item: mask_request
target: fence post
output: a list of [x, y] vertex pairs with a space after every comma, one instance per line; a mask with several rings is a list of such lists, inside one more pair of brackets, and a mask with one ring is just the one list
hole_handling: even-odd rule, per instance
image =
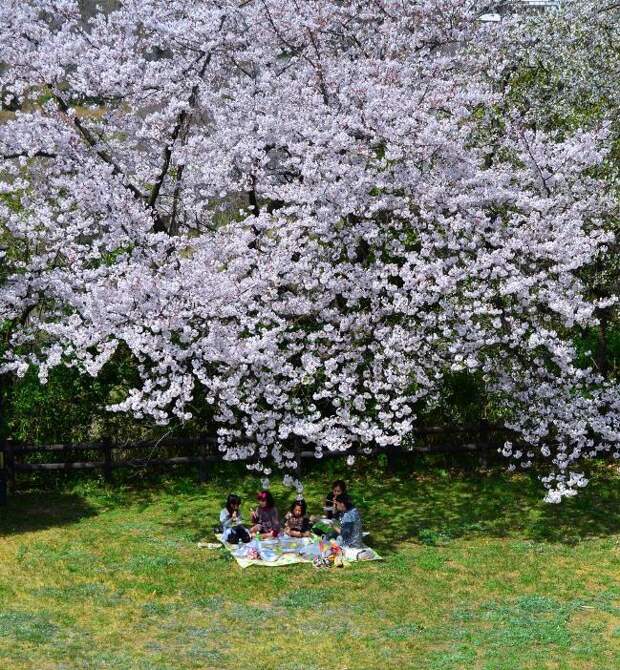
[[104, 441], [104, 464], [103, 468], [104, 480], [107, 484], [112, 482], [112, 470], [113, 466], [112, 455], [112, 446], [109, 438], [105, 436]]
[[0, 506], [3, 506], [7, 504], [7, 474], [6, 470], [5, 449], [5, 440], [2, 438], [0, 438]]
[[203, 444], [200, 447], [199, 451], [200, 451], [199, 460], [197, 468], [198, 474], [198, 480], [200, 484], [206, 483], [208, 477], [207, 466], [207, 456], [208, 442], [205, 440]]
[[4, 444], [5, 466], [5, 470], [7, 481], [7, 489], [10, 493], [14, 493], [16, 488], [15, 463], [15, 459], [13, 451], [13, 444], [11, 439], [7, 438]]
[[479, 424], [479, 441], [478, 445], [479, 453], [479, 463], [481, 467], [486, 468], [488, 464], [488, 453], [489, 431], [489, 423], [486, 418], [482, 417]]
[[393, 474], [397, 471], [398, 467], [398, 455], [395, 450], [394, 446], [387, 446], [383, 449], [386, 456], [386, 468], [387, 472]]

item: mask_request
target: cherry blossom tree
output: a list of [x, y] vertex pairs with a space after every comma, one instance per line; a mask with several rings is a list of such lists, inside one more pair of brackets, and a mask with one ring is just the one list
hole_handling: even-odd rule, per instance
[[[532, 127], [570, 130], [595, 127], [603, 121], [607, 124], [609, 156], [597, 172], [616, 186], [619, 182], [620, 116], [620, 89], [618, 85], [620, 74], [620, 6], [613, 2], [566, 3], [544, 16], [544, 21], [520, 21], [506, 34], [505, 52], [510, 54], [514, 67], [504, 83], [509, 93], [506, 99], [519, 108]], [[598, 261], [582, 275], [592, 295], [597, 298], [612, 299], [620, 290], [619, 248], [616, 241]], [[607, 377], [615, 372], [607, 336], [620, 328], [617, 303], [596, 310], [598, 322], [593, 358], [597, 370]], [[617, 217], [609, 224], [617, 234]]]
[[214, 407], [222, 448], [229, 459], [257, 455], [256, 469], [295, 469], [293, 445], [302, 441], [320, 457], [326, 452], [400, 445], [439, 398], [445, 376], [457, 370], [478, 374], [498, 417], [515, 436], [503, 451], [526, 468], [537, 458], [547, 462], [548, 500], [557, 501], [586, 483], [577, 466], [581, 459], [618, 448], [620, 403], [616, 387], [579, 363], [573, 340], [576, 330], [596, 322], [596, 314], [616, 298], [591, 296], [582, 273], [598, 263], [616, 239], [609, 222], [618, 210], [612, 187], [599, 171], [609, 156], [610, 130], [605, 117], [585, 128], [536, 127], [529, 114], [511, 103], [506, 81], [513, 69], [511, 35], [520, 35], [512, 20], [489, 25], [479, 20], [484, 7], [470, 0], [319, 0], [311, 3], [292, 0], [123, 0], [116, 9], [86, 21], [72, 0], [5, 1], [0, 10], [0, 60], [7, 66], [0, 78], [5, 104], [18, 109], [0, 128], [0, 225], [6, 244], [4, 281], [0, 289], [0, 317], [12, 326], [2, 369], [20, 374], [35, 364], [43, 382], [51, 366], [72, 365], [95, 377], [122, 345], [134, 355], [142, 383], [109, 409], [158, 420], [190, 420], [192, 399], [199, 395]]

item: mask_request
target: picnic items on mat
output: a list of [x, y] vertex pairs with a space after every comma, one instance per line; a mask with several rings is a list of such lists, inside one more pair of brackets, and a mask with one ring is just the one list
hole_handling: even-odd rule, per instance
[[227, 544], [219, 534], [218, 539], [231, 554], [243, 569], [252, 565], [261, 565], [267, 567], [278, 567], [298, 563], [311, 563], [318, 567], [343, 567], [354, 561], [369, 560], [381, 560], [380, 556], [370, 548], [354, 549], [343, 547], [334, 540], [324, 542], [321, 538], [313, 537], [295, 538], [284, 535], [264, 540], [259, 538], [253, 538], [250, 543], [235, 545]]
[[333, 540], [328, 547], [323, 550], [320, 554], [313, 559], [313, 563], [314, 567], [319, 568], [344, 567], [346, 563], [344, 557], [342, 548]]
[[304, 538], [291, 537], [287, 535], [283, 535], [278, 538], [279, 539], [280, 547], [283, 553], [298, 553], [299, 549], [303, 546], [303, 542]]

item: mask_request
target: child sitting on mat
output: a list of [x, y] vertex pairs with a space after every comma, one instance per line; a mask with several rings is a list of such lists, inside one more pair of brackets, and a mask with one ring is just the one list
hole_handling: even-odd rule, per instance
[[252, 526], [249, 533], [260, 536], [270, 535], [276, 538], [280, 531], [280, 523], [279, 516], [272, 494], [267, 490], [262, 490], [257, 496], [258, 506], [252, 513]]
[[285, 518], [285, 523], [284, 532], [292, 537], [309, 537], [311, 534], [310, 530], [311, 526], [310, 520], [306, 515], [307, 507], [304, 499], [294, 501], [290, 509]]
[[224, 508], [220, 511], [220, 524], [222, 528], [223, 538], [224, 541], [232, 544], [236, 544], [240, 542], [249, 542], [251, 538], [249, 532], [243, 525], [240, 509], [241, 499], [238, 495], [232, 493], [228, 495]]

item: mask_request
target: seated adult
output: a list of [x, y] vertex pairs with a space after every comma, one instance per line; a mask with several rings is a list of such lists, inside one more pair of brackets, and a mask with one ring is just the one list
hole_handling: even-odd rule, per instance
[[346, 483], [342, 480], [335, 480], [332, 485], [332, 490], [326, 495], [324, 506], [324, 514], [327, 519], [338, 519], [338, 514], [335, 508], [334, 502], [335, 498], [339, 495], [347, 494], [347, 490]]
[[350, 497], [346, 493], [335, 496], [334, 500], [336, 511], [341, 515], [338, 523], [334, 525], [334, 530], [338, 535], [338, 542], [345, 548], [363, 548], [362, 519], [358, 510], [354, 505]]

